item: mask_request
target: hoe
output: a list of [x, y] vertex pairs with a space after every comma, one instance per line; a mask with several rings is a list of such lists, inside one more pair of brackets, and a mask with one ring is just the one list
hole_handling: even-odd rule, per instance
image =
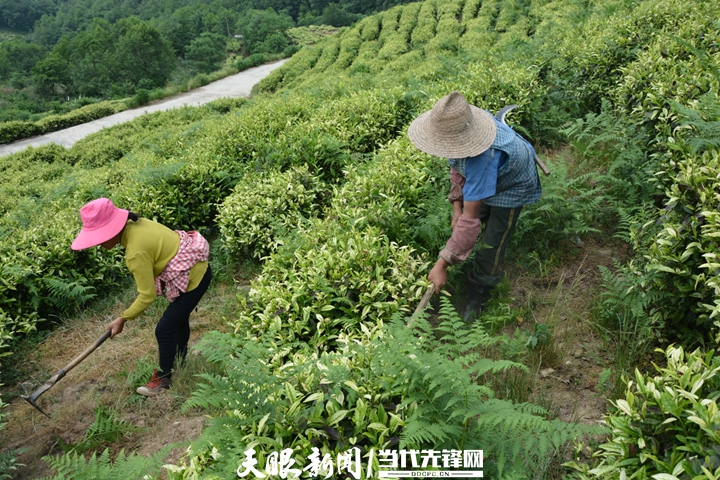
[[37, 389], [29, 396], [21, 395], [22, 398], [44, 415], [49, 418], [51, 417], [39, 407], [36, 402], [39, 396], [41, 395], [52, 387], [70, 371], [88, 356], [108, 338], [109, 338], [112, 331], [108, 330], [82, 353], [54, 375], [44, 384]]

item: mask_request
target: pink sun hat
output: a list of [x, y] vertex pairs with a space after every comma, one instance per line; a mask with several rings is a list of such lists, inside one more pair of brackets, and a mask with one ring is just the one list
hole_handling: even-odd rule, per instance
[[128, 210], [117, 208], [108, 198], [99, 198], [88, 203], [80, 209], [80, 215], [83, 225], [82, 229], [70, 247], [74, 250], [80, 250], [99, 245], [106, 241], [111, 239], [121, 231], [126, 224], [129, 214]]

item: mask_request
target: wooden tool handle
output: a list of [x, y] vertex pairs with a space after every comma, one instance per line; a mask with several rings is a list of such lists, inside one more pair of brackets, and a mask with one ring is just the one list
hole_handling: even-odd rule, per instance
[[435, 291], [435, 285], [431, 284], [427, 289], [424, 295], [413, 314], [415, 315], [422, 311], [425, 307], [433, 295]]
[[106, 340], [111, 336], [111, 330], [106, 330], [101, 337], [97, 339], [94, 343], [62, 369], [66, 374], [68, 372], [76, 366], [95, 350], [99, 346]]
[[535, 161], [535, 162], [545, 175], [548, 176], [550, 175], [550, 172], [547, 166], [542, 161], [538, 156], [536, 153], [534, 157]]

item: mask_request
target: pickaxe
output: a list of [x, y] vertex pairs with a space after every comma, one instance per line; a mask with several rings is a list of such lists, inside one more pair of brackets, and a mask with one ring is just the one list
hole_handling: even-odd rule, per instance
[[[496, 113], [496, 118], [506, 125], [505, 118], [508, 113], [519, 105], [514, 105], [509, 105], [504, 107]], [[535, 153], [534, 158], [535, 162], [542, 171], [546, 176], [550, 175], [550, 171], [541, 159]]]
[[43, 414], [49, 418], [51, 417], [43, 411], [36, 403], [38, 397], [51, 388], [71, 370], [87, 357], [111, 335], [111, 331], [108, 330], [81, 354], [60, 370], [54, 375], [44, 384], [37, 389], [29, 396], [21, 395], [21, 398], [25, 399], [27, 402]]

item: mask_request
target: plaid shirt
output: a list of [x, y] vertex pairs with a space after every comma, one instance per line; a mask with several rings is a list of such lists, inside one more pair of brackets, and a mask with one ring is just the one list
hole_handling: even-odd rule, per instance
[[186, 292], [189, 281], [189, 271], [196, 263], [207, 260], [209, 256], [209, 245], [207, 241], [199, 232], [195, 231], [188, 232], [176, 230], [175, 232], [180, 235], [180, 243], [177, 254], [170, 260], [159, 276], [155, 278], [156, 291], [157, 295], [162, 295], [164, 290], [167, 299], [172, 302], [182, 293]]
[[[534, 161], [534, 152], [533, 147], [510, 127], [495, 119], [497, 130], [496, 137], [489, 149], [498, 149], [508, 154], [508, 161], [498, 170], [496, 194], [482, 200], [489, 206], [513, 208], [531, 204], [537, 202], [541, 195], [541, 188], [540, 179]], [[467, 162], [473, 161], [476, 157], [457, 159], [448, 159], [449, 166], [465, 178]]]

